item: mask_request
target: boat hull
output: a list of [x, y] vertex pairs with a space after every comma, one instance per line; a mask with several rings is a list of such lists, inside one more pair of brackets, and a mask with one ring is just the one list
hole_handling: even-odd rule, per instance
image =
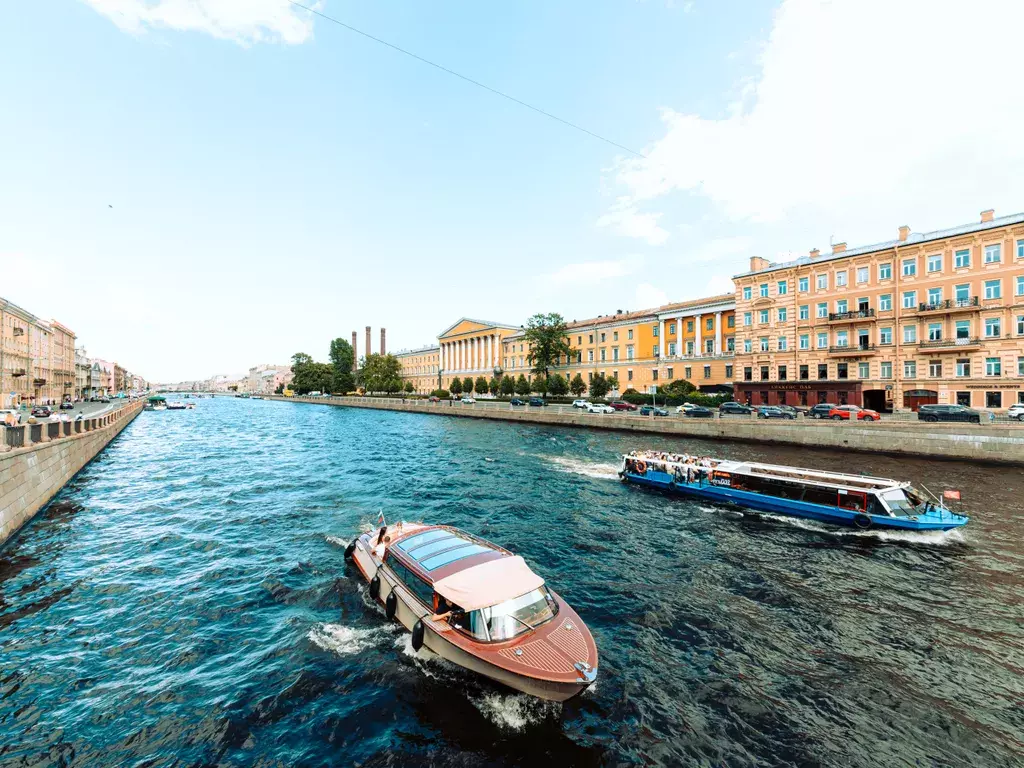
[[571, 683], [546, 680], [516, 673], [489, 662], [468, 652], [446, 639], [445, 634], [456, 632], [444, 623], [429, 621], [430, 614], [400, 586], [393, 586], [397, 581], [387, 568], [378, 563], [361, 536], [353, 552], [353, 560], [367, 583], [380, 574], [380, 592], [376, 602], [383, 606], [391, 592], [395, 591], [397, 602], [395, 619], [406, 630], [411, 632], [416, 623], [422, 620], [425, 628], [423, 645], [435, 654], [458, 666], [474, 672], [520, 692], [548, 701], [563, 702], [583, 692], [591, 683], [575, 682]]
[[667, 473], [650, 469], [642, 475], [623, 470], [620, 475], [624, 481], [665, 491], [673, 494], [692, 497], [723, 504], [736, 505], [750, 509], [823, 522], [830, 524], [864, 529], [873, 528], [916, 531], [945, 530], [960, 527], [965, 523], [955, 520], [917, 520], [907, 517], [880, 515], [868, 515], [862, 512], [804, 502], [791, 499], [784, 499], [712, 484], [706, 481], [677, 482]]

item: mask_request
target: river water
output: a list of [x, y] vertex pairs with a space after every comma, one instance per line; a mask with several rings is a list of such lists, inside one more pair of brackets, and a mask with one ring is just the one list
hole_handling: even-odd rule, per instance
[[[144, 413], [60, 494], [57, 501], [0, 552], [0, 764], [5, 765], [715, 765], [739, 766], [1020, 765], [1024, 758], [1024, 473], [1017, 469], [734, 444], [713, 444], [600, 432], [264, 401], [200, 400], [195, 411]], [[381, 510], [394, 519], [452, 523], [521, 553], [578, 611], [593, 632], [601, 654], [598, 685], [565, 705], [543, 704], [412, 652], [407, 635], [388, 624], [342, 556], [346, 542]], [[645, 446], [908, 478], [932, 488], [961, 487], [974, 519], [964, 532], [924, 534], [841, 531], [780, 518], [758, 519], [618, 483], [615, 456]]]

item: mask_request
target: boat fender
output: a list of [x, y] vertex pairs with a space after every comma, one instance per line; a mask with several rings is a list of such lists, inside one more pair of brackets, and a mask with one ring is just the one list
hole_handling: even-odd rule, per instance
[[371, 598], [375, 600], [379, 598], [380, 590], [380, 577], [377, 575], [375, 575], [369, 584], [369, 593]]
[[394, 620], [397, 610], [397, 602], [398, 604], [397, 596], [393, 588], [385, 602], [385, 611], [386, 615], [389, 620]]
[[354, 538], [347, 546], [344, 552], [344, 558], [347, 560], [351, 560], [353, 556], [356, 544], [356, 540]]
[[867, 515], [862, 513], [858, 514], [853, 518], [855, 526], [861, 529], [865, 529], [869, 528], [872, 524], [872, 519]]
[[423, 646], [425, 629], [422, 620], [418, 620], [413, 627], [411, 641], [414, 651], [418, 652], [421, 648]]

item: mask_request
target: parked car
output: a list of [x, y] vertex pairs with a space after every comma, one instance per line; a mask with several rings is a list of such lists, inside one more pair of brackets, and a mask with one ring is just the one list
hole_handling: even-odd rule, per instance
[[32, 407], [30, 415], [36, 417], [49, 417], [53, 412], [48, 406], [42, 405]]
[[684, 411], [683, 416], [691, 418], [713, 418], [714, 413], [711, 409], [701, 406], [694, 406]]
[[773, 418], [782, 419], [794, 419], [796, 418], [795, 414], [775, 406], [763, 406], [758, 408], [757, 417], [761, 419], [769, 419]]
[[597, 414], [615, 413], [615, 409], [608, 405], [604, 404], [597, 404], [588, 402], [586, 406], [586, 411], [589, 413], [599, 413]]
[[75, 406], [73, 402], [69, 401], [63, 401], [59, 407], [62, 410], [72, 410]]
[[572, 407], [577, 408], [586, 409], [590, 403], [585, 399], [577, 399], [572, 402]]
[[777, 408], [786, 412], [793, 414], [794, 418], [801, 415], [806, 415], [808, 409], [804, 407], [787, 405], [778, 405]]
[[880, 419], [880, 414], [876, 411], [868, 409], [864, 409], [855, 405], [843, 405], [834, 407], [829, 413], [827, 417], [833, 420], [846, 420], [877, 421]]
[[543, 407], [547, 405], [546, 401], [540, 397], [531, 397], [529, 400], [529, 406]]
[[432, 395], [428, 398], [429, 402], [433, 403], [440, 402], [440, 398]]
[[103, 396], [99, 398], [98, 402], [105, 404], [109, 404], [111, 401], [109, 397]]
[[813, 406], [807, 411], [806, 416], [809, 418], [819, 419], [828, 417], [831, 411], [838, 406], [837, 404], [827, 403], [820, 403]]
[[612, 401], [609, 405], [616, 411], [636, 411], [638, 407], [634, 405], [625, 401]]
[[474, 404], [477, 402], [473, 397], [469, 396], [463, 396], [460, 401], [465, 404]]
[[667, 410], [661, 407], [644, 405], [639, 410], [639, 414], [643, 416], [653, 415], [654, 416], [668, 416], [669, 414]]
[[689, 410], [696, 408], [697, 406], [691, 403], [685, 403], [676, 407], [675, 412], [678, 414], [684, 413]]
[[752, 414], [752, 407], [733, 401], [723, 403], [719, 407], [720, 414]]
[[1010, 407], [1007, 413], [1008, 418], [1015, 419], [1024, 422], [1024, 403], [1018, 403], [1010, 406]]
[[525, 406], [527, 402], [519, 398], [515, 397], [510, 400], [510, 406]]
[[984, 414], [980, 411], [969, 408], [965, 406], [953, 404], [948, 405], [932, 404], [919, 405], [918, 420], [929, 422], [940, 422], [938, 421], [981, 423], [982, 419], [991, 420], [991, 414]]
[[14, 420], [20, 423], [20, 417], [19, 413], [15, 410], [9, 409], [2, 409], [0, 412], [0, 425], [3, 425], [7, 418], [9, 414], [13, 414]]

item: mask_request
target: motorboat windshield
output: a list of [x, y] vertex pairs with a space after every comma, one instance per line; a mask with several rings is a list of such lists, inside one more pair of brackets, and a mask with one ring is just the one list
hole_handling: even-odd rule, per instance
[[510, 599], [496, 605], [483, 608], [467, 613], [460, 626], [477, 640], [488, 642], [497, 642], [509, 640], [519, 635], [533, 630], [552, 619], [558, 613], [558, 604], [545, 585], [518, 597]]
[[909, 487], [903, 487], [886, 490], [880, 493], [881, 497], [894, 515], [903, 516], [911, 516], [929, 512], [929, 507], [937, 510], [943, 507], [939, 504], [930, 502], [918, 491]]

